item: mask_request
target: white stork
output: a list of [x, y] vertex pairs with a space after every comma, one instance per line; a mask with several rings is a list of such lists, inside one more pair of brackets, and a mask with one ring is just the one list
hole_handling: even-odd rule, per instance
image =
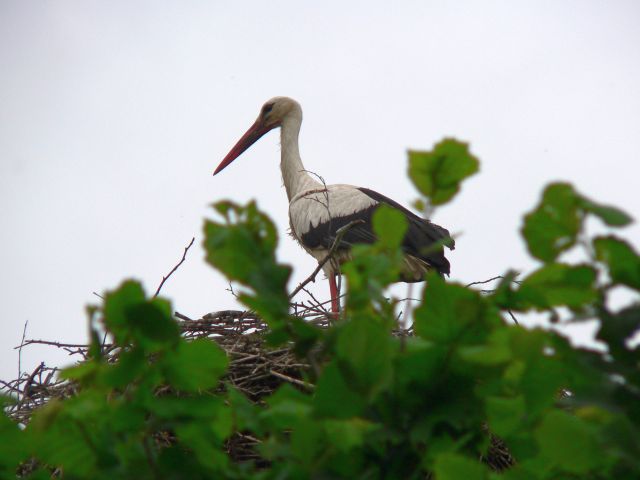
[[337, 314], [339, 310], [339, 299], [336, 281], [340, 264], [348, 260], [351, 245], [358, 243], [373, 243], [376, 238], [372, 228], [372, 214], [379, 205], [385, 204], [401, 212], [407, 220], [408, 228], [402, 246], [405, 256], [400, 282], [421, 282], [427, 270], [434, 269], [442, 275], [450, 273], [450, 265], [444, 254], [443, 243], [453, 250], [454, 244], [448, 230], [418, 216], [391, 199], [370, 189], [343, 184], [325, 185], [309, 174], [302, 163], [299, 152], [298, 138], [302, 120], [302, 111], [299, 103], [289, 97], [275, 97], [264, 104], [257, 119], [216, 168], [214, 175], [219, 173], [267, 132], [277, 127], [281, 128], [281, 171], [289, 203], [289, 216], [292, 235], [306, 251], [320, 262], [326, 257], [336, 238], [338, 230], [356, 220], [363, 220], [345, 231], [332, 259], [324, 264], [323, 269], [329, 281], [333, 313]]

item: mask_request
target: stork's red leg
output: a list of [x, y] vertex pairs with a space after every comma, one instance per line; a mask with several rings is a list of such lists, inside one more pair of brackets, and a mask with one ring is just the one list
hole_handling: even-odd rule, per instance
[[334, 274], [330, 274], [328, 277], [330, 289], [331, 300], [332, 308], [332, 312], [337, 316], [339, 312], [340, 308], [339, 302], [338, 291], [336, 282], [336, 278]]

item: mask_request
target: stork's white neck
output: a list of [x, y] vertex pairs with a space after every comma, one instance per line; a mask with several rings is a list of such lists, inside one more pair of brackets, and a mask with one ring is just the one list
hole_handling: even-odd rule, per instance
[[307, 190], [321, 187], [322, 185], [311, 177], [305, 169], [300, 157], [298, 140], [302, 119], [301, 111], [288, 115], [283, 119], [281, 127], [281, 163], [280, 165], [284, 184], [289, 202], [296, 194]]

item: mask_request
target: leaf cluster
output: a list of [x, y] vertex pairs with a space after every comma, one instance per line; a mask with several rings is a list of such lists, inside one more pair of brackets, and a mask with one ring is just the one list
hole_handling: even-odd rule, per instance
[[[379, 208], [373, 219], [378, 242], [353, 248], [353, 260], [342, 267], [348, 285], [344, 316], [329, 328], [320, 329], [290, 314], [286, 287], [291, 269], [276, 260], [277, 233], [271, 220], [252, 203], [242, 206], [223, 201], [214, 205], [218, 220], [206, 220], [204, 245], [208, 262], [244, 287], [239, 299], [270, 325], [269, 344], [287, 346], [316, 368], [306, 375], [304, 388], [285, 384], [257, 405], [223, 381], [229, 360], [214, 341], [181, 339], [166, 299], [148, 299], [138, 282], [127, 281], [106, 295], [103, 306], [90, 311], [91, 359], [61, 373], [78, 384], [78, 393], [71, 398], [49, 401], [23, 429], [0, 415], [0, 476], [13, 479], [17, 464], [33, 457], [41, 465], [28, 478], [49, 478], [52, 469], [61, 469], [65, 478], [238, 478], [485, 479], [634, 478], [640, 474], [640, 383], [638, 347], [633, 341], [640, 325], [640, 257], [631, 245], [615, 234], [587, 238], [584, 221], [591, 215], [617, 229], [632, 220], [621, 210], [592, 202], [566, 183], [549, 185], [536, 208], [525, 216], [522, 234], [531, 253], [543, 263], [517, 283], [514, 273], [507, 272], [495, 291], [486, 294], [429, 273], [420, 304], [413, 313], [412, 335], [397, 331], [397, 300], [386, 298], [385, 288], [397, 279], [403, 260], [401, 243], [406, 226], [403, 216], [391, 208]], [[410, 152], [410, 175], [431, 206], [447, 202], [460, 190], [460, 183], [479, 168], [467, 145], [448, 138], [429, 152]], [[536, 311], [560, 323], [595, 322], [604, 351], [574, 347], [566, 337], [552, 330], [527, 329], [512, 323], [510, 313]], [[262, 462], [232, 463], [225, 447], [234, 434], [254, 437]], [[117, 361], [105, 359], [95, 325], [100, 321], [119, 346]], [[631, 292], [632, 303], [617, 311], [610, 306], [611, 290], [622, 286]], [[560, 261], [563, 254], [573, 248], [584, 248], [588, 260], [578, 264]], [[511, 453], [499, 465], [491, 460], [497, 435]]]

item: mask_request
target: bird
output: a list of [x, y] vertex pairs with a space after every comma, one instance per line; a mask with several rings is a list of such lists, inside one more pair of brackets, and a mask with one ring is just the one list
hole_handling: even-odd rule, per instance
[[[280, 127], [281, 147], [280, 169], [289, 203], [290, 233], [304, 249], [320, 263], [329, 283], [332, 314], [337, 315], [340, 310], [339, 295], [336, 278], [340, 273], [340, 266], [351, 258], [350, 252], [353, 244], [372, 244], [377, 240], [372, 225], [373, 214], [379, 206], [386, 205], [401, 213], [407, 221], [408, 228], [402, 242], [403, 261], [399, 281], [409, 283], [423, 281], [427, 272], [433, 269], [442, 276], [450, 274], [450, 264], [444, 253], [444, 245], [453, 251], [455, 243], [447, 229], [417, 215], [397, 202], [371, 189], [345, 184], [326, 184], [322, 178], [306, 170], [301, 160], [298, 141], [303, 117], [301, 105], [292, 98], [280, 96], [268, 100], [262, 107], [257, 119], [232, 148], [214, 171], [214, 176], [218, 174], [269, 131]], [[333, 247], [332, 257], [327, 261], [327, 256]]]

